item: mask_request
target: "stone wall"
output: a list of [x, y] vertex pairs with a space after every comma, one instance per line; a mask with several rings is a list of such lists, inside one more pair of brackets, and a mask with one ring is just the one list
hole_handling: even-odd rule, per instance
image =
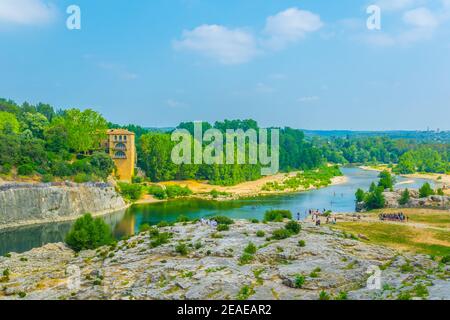
[[126, 204], [121, 196], [117, 193], [112, 185], [104, 183], [96, 183], [78, 184], [67, 182], [66, 183], [40, 184], [17, 183], [0, 185], [0, 228], [11, 226], [57, 221], [72, 220], [86, 213], [100, 214], [117, 211], [125, 208]]

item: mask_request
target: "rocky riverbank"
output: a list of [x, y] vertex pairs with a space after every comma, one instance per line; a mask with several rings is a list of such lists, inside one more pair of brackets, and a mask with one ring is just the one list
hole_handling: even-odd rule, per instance
[[[63, 244], [51, 244], [23, 254], [12, 254], [7, 257], [0, 257], [0, 299], [237, 299], [338, 299], [390, 299], [409, 298], [450, 299], [450, 267], [439, 263], [425, 255], [406, 254], [384, 247], [366, 244], [354, 237], [325, 227], [317, 227], [304, 222], [300, 234], [283, 240], [268, 240], [274, 230], [284, 227], [284, 223], [252, 223], [245, 221], [236, 221], [228, 231], [218, 232], [214, 228], [198, 223], [187, 223], [158, 229], [160, 233], [169, 232], [172, 236], [167, 243], [154, 247], [154, 238], [147, 232], [119, 242], [117, 246], [85, 251], [77, 254]], [[375, 266], [380, 268], [382, 285], [380, 289], [372, 290], [367, 289], [368, 270]], [[256, 245], [256, 251], [244, 260], [243, 253], [250, 242]], [[81, 284], [77, 288], [77, 278]]]
[[113, 186], [107, 183], [93, 183], [79, 184], [68, 182], [62, 183], [37, 184], [27, 183], [8, 183], [0, 185], [0, 229], [19, 226], [51, 222], [57, 222], [71, 220], [75, 219], [89, 211], [95, 215], [104, 214], [125, 209], [127, 205], [122, 198], [115, 190]]

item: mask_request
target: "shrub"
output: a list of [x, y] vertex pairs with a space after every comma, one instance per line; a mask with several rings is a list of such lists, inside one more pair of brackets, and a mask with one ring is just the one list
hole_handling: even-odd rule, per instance
[[292, 215], [291, 211], [287, 210], [270, 210], [265, 213], [265, 216], [264, 221], [269, 222], [273, 221], [276, 222], [281, 222], [285, 219], [292, 219]]
[[237, 300], [246, 300], [255, 293], [255, 291], [252, 286], [244, 285], [240, 290], [237, 296]]
[[145, 223], [143, 225], [142, 223], [139, 227], [139, 233], [145, 232], [149, 231], [152, 227], [149, 224]]
[[302, 275], [299, 274], [295, 276], [294, 283], [294, 287], [297, 288], [302, 288], [305, 282], [305, 277]]
[[428, 197], [432, 195], [434, 195], [434, 191], [431, 187], [429, 183], [425, 183], [419, 190], [419, 194], [420, 198], [424, 198]]
[[306, 245], [306, 244], [304, 240], [299, 240], [298, 243], [299, 247], [305, 247]]
[[330, 296], [327, 292], [323, 291], [321, 291], [319, 295], [319, 300], [330, 300]]
[[256, 236], [259, 237], [264, 237], [265, 236], [265, 232], [261, 230], [259, 230], [256, 232]]
[[285, 225], [285, 229], [289, 231], [292, 234], [299, 234], [300, 230], [301, 230], [301, 226], [298, 222], [294, 221], [290, 221]]
[[359, 188], [356, 192], [355, 194], [356, 200], [359, 204], [359, 202], [363, 202], [365, 197], [365, 192], [361, 189]]
[[436, 194], [440, 196], [444, 196], [445, 195], [443, 190], [444, 189], [441, 188], [437, 189]]
[[178, 222], [176, 223], [181, 223], [188, 222], [190, 221], [188, 217], [184, 215], [179, 215], [181, 216], [178, 216], [176, 221]]
[[446, 255], [448, 256], [444, 256], [441, 260], [441, 263], [446, 264], [450, 264], [450, 255]]
[[168, 243], [172, 235], [171, 233], [166, 232], [162, 233], [159, 233], [151, 238], [154, 239], [150, 242], [150, 246], [153, 248], [155, 248], [164, 244]]
[[54, 180], [54, 176], [51, 174], [44, 174], [41, 179], [42, 182], [44, 183], [48, 183], [53, 181]]
[[250, 242], [244, 250], [245, 253], [250, 254], [252, 255], [256, 253], [257, 249], [255, 245], [251, 242]]
[[347, 300], [348, 298], [348, 293], [344, 291], [340, 291], [337, 297], [336, 296], [336, 300]]
[[277, 229], [272, 232], [272, 239], [279, 240], [281, 240], [289, 238], [291, 235], [290, 231], [289, 231], [286, 229]]
[[188, 248], [186, 244], [184, 243], [180, 243], [175, 247], [175, 251], [180, 254], [180, 255], [185, 256], [188, 254]]
[[229, 225], [234, 224], [234, 220], [228, 217], [224, 216], [217, 216], [210, 219], [216, 221], [220, 226], [220, 224]]
[[34, 170], [33, 165], [29, 164], [23, 164], [17, 168], [17, 173], [22, 176], [28, 176], [33, 174], [34, 172]]
[[398, 202], [401, 205], [406, 205], [410, 200], [410, 194], [408, 189], [405, 189], [402, 193], [400, 198]]
[[228, 231], [230, 229], [229, 226], [230, 225], [223, 224], [219, 224], [217, 227], [217, 231]]
[[249, 263], [253, 260], [254, 256], [252, 254], [244, 253], [240, 256], [240, 257], [239, 261], [241, 265], [244, 265]]
[[103, 220], [99, 218], [95, 219], [89, 213], [78, 219], [77, 219], [70, 231], [67, 235], [65, 241], [72, 249], [76, 251], [80, 251], [84, 249], [94, 249], [106, 245], [111, 245], [114, 241], [110, 226], [106, 224]]
[[254, 224], [258, 224], [260, 221], [258, 219], [254, 218], [249, 220], [251, 221], [250, 222]]
[[152, 195], [156, 198], [162, 200], [167, 198], [167, 196], [166, 192], [161, 186], [155, 185], [150, 185], [152, 186], [148, 186], [146, 189], [147, 194]]
[[136, 201], [140, 199], [143, 193], [143, 186], [138, 184], [123, 183], [119, 183], [118, 185], [120, 190], [121, 195], [126, 199], [130, 201]]
[[170, 226], [170, 224], [166, 221], [160, 221], [157, 225], [158, 228], [162, 228]]
[[166, 193], [169, 199], [170, 198], [185, 197], [187, 196], [192, 195], [192, 191], [187, 187], [182, 187], [178, 185], [172, 185], [166, 187]]
[[92, 179], [91, 175], [84, 173], [79, 173], [75, 175], [73, 179], [74, 179], [74, 182], [79, 183], [85, 183], [91, 181]]

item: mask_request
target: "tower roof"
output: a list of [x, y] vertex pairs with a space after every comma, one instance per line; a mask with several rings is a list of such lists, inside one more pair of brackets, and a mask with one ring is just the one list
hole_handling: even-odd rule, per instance
[[132, 132], [124, 129], [111, 129], [107, 131], [108, 136], [109, 135], [136, 135]]

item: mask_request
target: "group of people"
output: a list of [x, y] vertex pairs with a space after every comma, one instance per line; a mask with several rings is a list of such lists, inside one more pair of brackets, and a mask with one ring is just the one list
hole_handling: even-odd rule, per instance
[[200, 219], [201, 226], [202, 225], [206, 225], [214, 228], [217, 227], [218, 223], [214, 220], [212, 220], [201, 218], [203, 219]]
[[[335, 216], [330, 216], [332, 215], [327, 213], [331, 212], [323, 208], [323, 212], [318, 209], [311, 209], [306, 212], [306, 216], [311, 216], [313, 222], [315, 222], [316, 226], [320, 226], [322, 223], [322, 219], [325, 218], [327, 224], [331, 223], [332, 224], [336, 224], [337, 220]], [[297, 213], [297, 217], [299, 221], [300, 219], [300, 213]]]
[[408, 216], [407, 216], [401, 212], [399, 213], [382, 213], [379, 215], [379, 219], [382, 221], [395, 221], [404, 222], [408, 222]]

